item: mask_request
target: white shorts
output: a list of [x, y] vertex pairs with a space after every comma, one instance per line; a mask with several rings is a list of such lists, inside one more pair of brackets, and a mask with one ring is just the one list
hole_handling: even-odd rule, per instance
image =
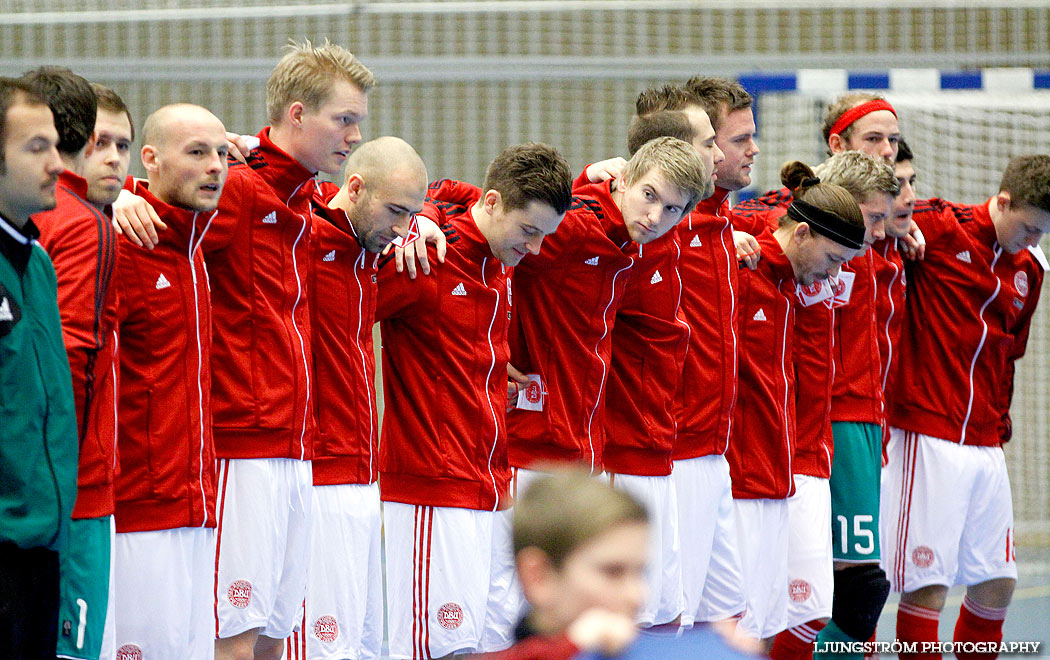
[[730, 474], [728, 462], [723, 455], [712, 455], [685, 460], [675, 461], [672, 476], [677, 498], [683, 586], [685, 606], [681, 621], [682, 627], [689, 628], [695, 623], [725, 620], [742, 613], [746, 607], [737, 541], [737, 535]]
[[178, 528], [174, 529], [116, 534], [115, 546], [117, 611], [115, 635], [119, 656], [144, 660], [166, 660], [172, 658], [190, 658], [208, 660], [214, 657], [214, 614], [213, 603], [215, 543], [215, 530], [210, 528]]
[[511, 541], [511, 510], [496, 512], [447, 507], [418, 506], [384, 501], [385, 543], [387, 570], [387, 618], [389, 629], [389, 651], [392, 658], [438, 658], [457, 652], [487, 652], [506, 649], [514, 642], [513, 633], [524, 599], [516, 576]]
[[301, 609], [306, 590], [310, 551], [312, 496], [312, 467], [310, 462], [290, 459], [221, 459], [219, 465], [217, 510], [218, 524], [217, 533], [215, 599], [217, 619], [215, 630], [217, 638], [228, 638], [253, 629], [261, 629], [261, 634], [272, 639], [285, 639], [301, 620]]
[[678, 508], [674, 484], [670, 476], [645, 476], [618, 474], [609, 474], [611, 484], [616, 488], [629, 493], [645, 505], [650, 517], [650, 536], [649, 565], [647, 569], [648, 595], [636, 619], [640, 626], [647, 627], [672, 622], [683, 613], [685, 605], [682, 582], [681, 546], [678, 528]]
[[831, 497], [829, 480], [806, 475], [794, 475], [795, 495], [788, 499], [789, 520], [787, 581], [788, 595], [786, 624], [789, 629], [816, 619], [831, 617], [834, 583], [831, 532]]
[[382, 524], [378, 483], [313, 486], [313, 541], [304, 617], [298, 629], [287, 639], [285, 657], [291, 660], [373, 660], [379, 656], [382, 647], [384, 618], [381, 551]]
[[734, 499], [738, 533], [738, 547], [740, 552], [747, 603], [747, 611], [737, 627], [743, 634], [756, 639], [770, 638], [787, 628], [787, 577], [788, 503], [786, 499]]
[[911, 592], [930, 585], [972, 585], [994, 579], [1017, 577], [1013, 530], [1013, 513], [1010, 487], [1003, 450], [999, 447], [966, 446], [933, 437], [892, 428], [887, 450], [888, 462], [882, 471], [881, 506], [881, 532], [883, 567], [894, 591]]

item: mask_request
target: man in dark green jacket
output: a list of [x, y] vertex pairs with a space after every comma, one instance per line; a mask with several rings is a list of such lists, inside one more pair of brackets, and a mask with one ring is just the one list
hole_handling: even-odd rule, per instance
[[55, 272], [47, 254], [35, 240], [39, 233], [29, 215], [55, 207], [55, 184], [64, 167], [56, 148], [58, 138], [52, 114], [44, 100], [19, 81], [0, 77], [0, 658], [54, 658], [57, 630], [58, 580], [58, 555], [63, 551], [76, 492], [78, 441], [70, 375], [57, 305]]

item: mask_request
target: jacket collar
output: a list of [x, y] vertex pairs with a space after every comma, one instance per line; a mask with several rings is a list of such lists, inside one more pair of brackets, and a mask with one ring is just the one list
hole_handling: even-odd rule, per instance
[[59, 176], [57, 185], [68, 190], [86, 202], [87, 201], [88, 185], [86, 179], [74, 173], [70, 170], [66, 168]]
[[325, 200], [315, 194], [312, 207], [314, 215], [320, 218], [336, 229], [353, 239], [362, 249], [365, 249], [345, 210], [328, 206], [328, 200]]
[[730, 208], [728, 199], [731, 191], [716, 186], [714, 193], [706, 199], [699, 202], [689, 216], [683, 220], [681, 224], [685, 224], [690, 230], [693, 228], [694, 214], [699, 221], [701, 216], [714, 217], [718, 217], [728, 219]]
[[213, 213], [200, 213], [167, 204], [159, 199], [149, 191], [147, 180], [136, 180], [133, 192], [149, 203], [168, 227], [171, 232], [164, 232], [160, 234], [160, 243], [170, 242], [180, 247], [188, 247], [191, 239], [191, 234], [196, 234], [194, 238], [199, 241], [205, 227], [196, 227], [196, 233], [193, 228], [198, 221], [198, 214], [205, 224]]
[[601, 206], [603, 211], [601, 221], [606, 234], [617, 246], [626, 249], [632, 241], [626, 227], [622, 213], [614, 200], [612, 187], [616, 178], [599, 183], [591, 184], [577, 189], [576, 193], [583, 196], [590, 197], [598, 202]]
[[269, 136], [270, 127], [265, 127], [257, 134], [260, 142], [256, 155], [262, 158], [263, 166], [257, 166], [256, 171], [287, 205], [291, 198], [305, 188], [311, 192], [313, 188], [307, 182], [314, 178], [315, 173], [310, 172], [295, 159], [273, 143]]
[[456, 248], [471, 260], [480, 263], [486, 259], [491, 259], [494, 263], [502, 265], [498, 258], [494, 255], [488, 242], [478, 227], [471, 213], [472, 205], [467, 207], [463, 213], [455, 215], [449, 218], [460, 237], [461, 244]]
[[990, 198], [983, 203], [973, 206], [974, 230], [971, 235], [974, 236], [981, 245], [990, 249], [994, 250], [999, 248], [997, 233], [989, 211], [989, 205], [994, 202], [994, 198]]
[[24, 226], [20, 229], [5, 217], [0, 214], [0, 251], [20, 273], [24, 273], [31, 255], [33, 245], [41, 233], [31, 219], [27, 220]]
[[720, 187], [716, 186], [713, 194], [706, 199], [702, 200], [696, 205], [695, 212], [711, 215], [727, 215], [728, 209], [728, 199], [731, 191]]
[[756, 237], [762, 249], [762, 256], [759, 262], [759, 268], [768, 271], [773, 280], [783, 280], [795, 283], [794, 269], [779, 243], [773, 235], [773, 230], [768, 228]]

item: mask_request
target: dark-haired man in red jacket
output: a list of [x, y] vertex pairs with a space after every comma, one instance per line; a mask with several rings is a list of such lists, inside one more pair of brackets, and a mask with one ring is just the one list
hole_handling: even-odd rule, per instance
[[505, 418], [509, 350], [506, 342], [512, 307], [511, 269], [527, 254], [537, 254], [545, 237], [555, 232], [571, 202], [571, 175], [564, 159], [550, 146], [532, 143], [507, 148], [490, 164], [483, 189], [457, 182], [444, 182], [456, 201], [437, 204], [449, 243], [445, 261], [425, 278], [412, 282], [389, 262], [379, 268], [376, 316], [382, 327], [385, 412], [379, 465], [386, 537], [388, 625], [392, 658], [442, 658], [457, 651], [492, 651], [509, 646], [521, 605], [520, 589], [516, 586], [510, 542], [507, 447]]
[[[949, 586], [967, 585], [954, 635], [955, 642], [996, 642], [1002, 640], [1002, 627], [1017, 577], [1011, 495], [1002, 446], [1011, 436], [1010, 406], [1016, 361], [1023, 356], [1048, 262], [1037, 244], [1050, 229], [1050, 155], [1029, 155], [1010, 159], [997, 192], [987, 202], [967, 206], [936, 199], [917, 202], [913, 216], [930, 242], [924, 261], [908, 265], [906, 310], [891, 381], [894, 395], [889, 415], [891, 431], [882, 483], [883, 562], [893, 589], [902, 592], [896, 635], [905, 641], [936, 642], [938, 621]], [[996, 654], [965, 654], [959, 657], [992, 657]]]

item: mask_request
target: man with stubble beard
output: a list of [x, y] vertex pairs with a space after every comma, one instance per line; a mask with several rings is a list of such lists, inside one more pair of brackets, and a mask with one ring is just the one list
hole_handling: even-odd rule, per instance
[[[217, 223], [217, 209], [227, 174], [227, 148], [224, 125], [206, 109], [188, 103], [161, 107], [145, 121], [141, 158], [149, 180], [128, 181], [130, 190], [150, 203], [166, 227], [151, 250], [126, 240], [120, 247], [116, 272], [120, 356], [118, 450], [121, 463], [116, 485], [115, 587], [117, 656], [151, 658], [179, 657], [212, 658], [214, 653], [213, 600], [216, 511], [215, 451], [211, 425], [211, 375], [212, 313], [209, 282], [201, 246], [205, 233]], [[150, 591], [164, 594], [164, 598], [140, 598]]]

